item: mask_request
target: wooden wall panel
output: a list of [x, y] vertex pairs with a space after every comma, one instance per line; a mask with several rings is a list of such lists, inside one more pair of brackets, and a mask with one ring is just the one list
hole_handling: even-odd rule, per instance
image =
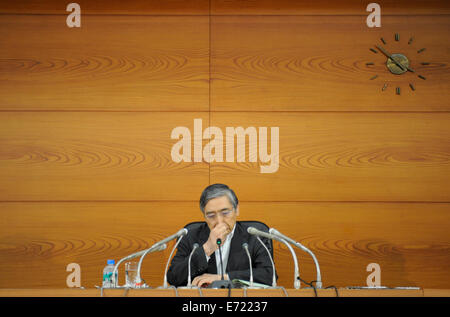
[[[212, 162], [211, 167], [211, 182], [227, 183], [237, 189], [244, 200], [259, 201], [441, 201], [445, 202], [450, 201], [449, 189], [450, 173], [450, 117], [448, 113], [293, 113], [213, 112], [211, 116], [211, 125], [220, 127], [225, 135], [226, 127], [254, 127], [258, 129], [262, 127], [279, 127], [279, 168], [277, 172], [269, 174], [262, 174], [260, 168], [261, 163], [259, 154], [256, 163], [249, 162], [248, 137], [245, 162]], [[271, 139], [265, 143], [271, 144]]]
[[[210, 183], [223, 182], [235, 189], [241, 203], [240, 220], [260, 220], [305, 244], [317, 254], [326, 286], [366, 286], [368, 263], [380, 263], [382, 285], [449, 289], [449, 218], [450, 140], [448, 47], [450, 2], [442, 0], [421, 1], [381, 0], [382, 28], [366, 27], [366, 4], [359, 1], [186, 0], [81, 1], [82, 28], [67, 28], [66, 1], [0, 1], [0, 288], [66, 288], [67, 263], [80, 263], [82, 270], [82, 286], [90, 288], [101, 283], [101, 272], [108, 258], [116, 259], [146, 247], [173, 233], [188, 222], [202, 220], [197, 203], [202, 190]], [[234, 127], [280, 127], [280, 168], [275, 174], [260, 174], [260, 163], [219, 163], [174, 163], [169, 152], [176, 141], [169, 138], [174, 127], [186, 126], [193, 132], [193, 119], [202, 118], [203, 126]], [[406, 54], [417, 72], [393, 77], [385, 72], [385, 58], [368, 50], [385, 37], [389, 50]], [[150, 255], [144, 263], [144, 277], [151, 286], [160, 286], [173, 241], [164, 252]], [[293, 265], [287, 247], [275, 242], [275, 257], [281, 286], [292, 287]], [[315, 280], [314, 264], [308, 255], [297, 250], [303, 280]], [[396, 86], [402, 87], [401, 97], [393, 93]], [[393, 41], [394, 33], [400, 33], [400, 42]], [[412, 93], [407, 84], [414, 83], [416, 90]], [[390, 84], [385, 92], [380, 91], [384, 83]]]
[[[381, 267], [381, 278], [384, 286], [418, 286], [426, 288], [447, 288], [447, 280], [442, 278], [442, 272], [448, 271], [449, 255], [448, 227], [450, 205], [446, 203], [272, 203], [241, 201], [239, 220], [260, 220], [301, 242], [315, 253], [320, 263], [325, 286], [365, 286], [368, 273], [365, 267], [370, 263], [378, 263]], [[0, 203], [0, 244], [2, 275], [0, 287], [37, 288], [41, 287], [64, 288], [67, 275], [66, 265], [74, 262], [80, 264], [82, 273], [82, 286], [90, 288], [100, 284], [101, 272], [108, 258], [118, 259], [128, 254], [148, 247], [155, 242], [177, 231], [188, 222], [202, 220], [197, 200], [190, 202], [74, 202]], [[162, 253], [149, 255], [144, 263], [143, 276], [151, 286], [161, 286], [165, 264], [172, 247], [173, 243]], [[280, 286], [293, 287], [293, 267], [291, 255], [285, 246], [276, 242], [274, 246]], [[297, 250], [303, 280], [315, 280], [315, 269], [309, 255]], [[120, 281], [124, 281], [122, 267]]]
[[[305, 245], [315, 253], [319, 261], [325, 286], [333, 285], [340, 286], [365, 286], [368, 273], [365, 269], [369, 263], [378, 263], [381, 267], [381, 281], [384, 286], [414, 286], [438, 288], [448, 284], [442, 277], [442, 272], [449, 270], [449, 247], [448, 232], [450, 216], [450, 205], [446, 203], [359, 203], [355, 202], [333, 203], [308, 202], [304, 203], [291, 202], [251, 202], [241, 201], [241, 218], [259, 219]], [[293, 287], [293, 266], [290, 253], [285, 246], [275, 241], [277, 267], [281, 275], [279, 280], [284, 286]], [[296, 251], [304, 278], [308, 282], [316, 279], [314, 263], [307, 253]]]
[[[101, 283], [102, 271], [107, 259], [119, 259], [129, 254], [149, 247], [155, 242], [174, 233], [191, 220], [201, 220], [197, 202], [185, 202], [173, 201], [165, 203], [161, 202], [123, 202], [114, 201], [105, 203], [91, 202], [46, 202], [24, 203], [0, 203], [1, 235], [0, 261], [3, 265], [0, 287], [36, 288], [43, 287], [66, 288], [66, 266], [70, 263], [78, 263], [81, 267], [82, 286], [92, 288]], [[152, 286], [162, 286], [165, 264], [173, 244], [163, 252], [149, 255], [144, 263], [143, 276]], [[173, 192], [173, 199], [179, 199], [179, 193]], [[119, 281], [123, 284], [123, 270]], [[152, 276], [148, 281], [147, 275]]]
[[[212, 20], [211, 63], [211, 110], [216, 111], [448, 111], [449, 69], [448, 61], [450, 57], [445, 39], [450, 36], [448, 16], [383, 17], [383, 29], [369, 29], [360, 16], [299, 16], [295, 17], [281, 16], [273, 17], [231, 16], [219, 17], [213, 16]], [[393, 53], [404, 53], [411, 61], [411, 67], [416, 73], [408, 72], [400, 76], [389, 73], [386, 67], [386, 57], [380, 53], [375, 54], [369, 49], [381, 44], [381, 36], [387, 41], [385, 47]], [[394, 40], [394, 33], [400, 33], [400, 42]], [[396, 95], [396, 87], [401, 87], [401, 96]], [[415, 91], [410, 90], [409, 83], [415, 85]], [[415, 39], [408, 45], [411, 35]], [[416, 52], [422, 48], [427, 48], [421, 53]], [[389, 87], [382, 91], [385, 82]], [[417, 77], [420, 73], [426, 80]], [[422, 62], [431, 64], [422, 66]], [[367, 66], [372, 61], [374, 65]]]
[[105, 110], [146, 111], [204, 111], [209, 109], [209, 42], [208, 17], [170, 17], [84, 16], [81, 28], [68, 28], [64, 17], [47, 15], [0, 15], [0, 110], [72, 110], [101, 111]]
[[[91, 15], [95, 14], [108, 15], [118, 15], [122, 14], [133, 15], [210, 15], [267, 15], [368, 15], [366, 8], [370, 2], [362, 2], [358, 0], [342, 0], [336, 1], [318, 0], [314, 1], [308, 0], [130, 0], [126, 1], [112, 0], [78, 0], [77, 2], [80, 6], [83, 14]], [[431, 14], [435, 15], [450, 14], [450, 4], [444, 0], [377, 0], [381, 7], [382, 15], [422, 15]], [[15, 14], [57, 14], [68, 15], [66, 8], [70, 2], [58, 0], [17, 0], [13, 1], [4, 0], [0, 2], [0, 13]]]
[[[209, 0], [129, 0], [125, 1], [117, 0], [79, 0], [75, 1], [80, 5], [82, 15], [91, 15], [95, 14], [108, 15], [201, 15], [209, 14]], [[66, 7], [71, 2], [59, 0], [14, 0], [16, 1], [0, 0], [0, 13], [15, 14], [56, 14], [69, 15], [70, 13], [66, 11]]]
[[[370, 1], [350, 0], [329, 1], [327, 0], [317, 0], [313, 1], [309, 0], [211, 0], [211, 13], [215, 15], [368, 15], [366, 8]], [[417, 0], [379, 0], [375, 2], [380, 5], [382, 16], [389, 15], [405, 15], [428, 14], [440, 15], [450, 13], [450, 4], [444, 0], [429, 0], [425, 1]]]
[[171, 133], [173, 128], [185, 126], [193, 131], [194, 118], [202, 118], [205, 127], [209, 122], [207, 113], [165, 113], [101, 112], [96, 113], [78, 112], [1, 112], [0, 117], [0, 201], [23, 200], [32, 201], [47, 200], [184, 200], [197, 199], [199, 188], [205, 187], [209, 181], [209, 166], [205, 163], [175, 163], [171, 156], [171, 148], [178, 140], [171, 140]]

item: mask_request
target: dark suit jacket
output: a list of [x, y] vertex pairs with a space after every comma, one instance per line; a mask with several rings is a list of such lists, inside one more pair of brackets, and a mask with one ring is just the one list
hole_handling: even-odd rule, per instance
[[[250, 273], [248, 257], [245, 251], [242, 247], [242, 243], [247, 243], [252, 261], [253, 273], [253, 278], [254, 282], [272, 285], [273, 271], [271, 262], [268, 253], [255, 236], [248, 234], [246, 226], [236, 221], [236, 228], [231, 243], [230, 251], [226, 268], [226, 272], [231, 280], [235, 279], [250, 280]], [[177, 252], [172, 261], [167, 276], [169, 283], [174, 286], [183, 286], [187, 285], [188, 268], [188, 259], [195, 243], [199, 244], [191, 259], [191, 280], [200, 275], [205, 273], [218, 274], [216, 264], [208, 266], [206, 255], [202, 246], [209, 239], [210, 230], [205, 222], [196, 229], [190, 231], [182, 240], [178, 246]], [[267, 239], [260, 238], [270, 250], [270, 245]], [[210, 257], [215, 259], [214, 252]]]

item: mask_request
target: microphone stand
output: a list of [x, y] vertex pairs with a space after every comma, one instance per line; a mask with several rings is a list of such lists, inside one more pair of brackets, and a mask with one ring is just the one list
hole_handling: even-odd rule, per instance
[[196, 286], [192, 286], [191, 267], [191, 260], [193, 255], [197, 248], [199, 248], [199, 244], [198, 243], [194, 243], [193, 248], [188, 258], [188, 281], [186, 286], [182, 286], [178, 288], [182, 289], [186, 289], [199, 288]]
[[[127, 256], [119, 260], [119, 261], [114, 267], [112, 279], [114, 286], [113, 288], [119, 288], [118, 283], [118, 277], [116, 280], [116, 277], [119, 265], [125, 261], [127, 261], [143, 255], [143, 254], [147, 254], [152, 252], [165, 250], [167, 246], [165, 243], [164, 244], [154, 245], [148, 249], [137, 252]], [[139, 281], [140, 280], [140, 276], [138, 276]]]
[[250, 283], [249, 288], [253, 288], [253, 273], [251, 257], [248, 248], [248, 244], [246, 243], [245, 242], [242, 246], [244, 249], [247, 255], [249, 260], [250, 276]]
[[157, 287], [160, 288], [165, 289], [169, 288], [173, 288], [177, 289], [174, 286], [168, 287], [167, 276], [168, 267], [173, 254], [175, 250], [178, 246], [184, 236], [183, 234], [178, 240], [174, 246], [169, 257], [166, 265], [164, 277], [164, 281], [163, 286]]
[[265, 249], [268, 254], [270, 260], [272, 265], [273, 273], [272, 283], [272, 287], [275, 288], [277, 287], [276, 280], [276, 274], [275, 267], [271, 254], [269, 250], [262, 240], [261, 240], [259, 236], [256, 236], [257, 239], [260, 243]]
[[275, 264], [274, 264], [272, 256], [269, 250], [265, 244], [260, 238], [259, 236], [256, 236], [257, 240], [260, 242], [267, 252], [272, 265], [273, 273], [273, 279], [271, 289], [280, 289], [284, 291], [285, 297], [289, 297], [288, 296], [286, 289], [282, 286], [277, 286], [276, 279], [276, 277]]
[[273, 239], [278, 241], [286, 245], [286, 246], [289, 250], [290, 251], [294, 261], [294, 287], [295, 289], [299, 289], [301, 285], [300, 282], [298, 263], [298, 262], [295, 251], [293, 249], [287, 241], [273, 234], [261, 231], [253, 227], [247, 227], [247, 232], [253, 235], [265, 237], [269, 239]]
[[321, 273], [318, 261], [316, 257], [312, 251], [303, 245], [301, 243], [294, 240], [281, 233], [277, 230], [275, 228], [271, 228], [269, 231], [270, 233], [283, 239], [309, 254], [312, 258], [314, 262], [316, 269], [316, 288], [319, 288], [318, 289], [322, 288], [322, 280]]
[[[223, 261], [222, 259], [221, 246], [222, 242], [220, 238], [216, 241], [219, 249], [219, 253], [221, 268], [221, 280], [217, 280], [212, 282], [208, 287], [209, 288], [229, 288], [227, 289], [233, 288], [233, 283], [229, 280], [225, 280], [224, 277]], [[211, 256], [215, 256], [214, 254]]]
[[147, 254], [152, 252], [165, 250], [167, 246], [166, 243], [178, 237], [182, 237], [188, 233], [188, 231], [185, 227], [176, 233], [156, 243], [148, 249], [137, 252], [127, 256], [119, 260], [119, 261], [115, 266], [113, 272], [112, 280], [114, 287], [112, 288], [118, 288], [118, 278], [116, 278], [118, 268], [121, 263], [125, 261], [133, 259], [142, 256], [138, 265], [137, 279], [138, 283], [141, 283], [140, 269], [143, 259]]
[[192, 287], [191, 266], [191, 259], [195, 251], [199, 246], [198, 242], [193, 245], [193, 249], [189, 256], [188, 263], [188, 280], [187, 287], [190, 288]]
[[256, 287], [254, 286], [253, 277], [253, 271], [251, 258], [250, 253], [248, 249], [248, 244], [246, 243], [245, 242], [242, 246], [244, 250], [245, 250], [249, 260], [250, 274], [250, 283], [248, 287], [244, 287], [245, 291], [247, 290], [245, 289], [259, 289], [262, 287]]

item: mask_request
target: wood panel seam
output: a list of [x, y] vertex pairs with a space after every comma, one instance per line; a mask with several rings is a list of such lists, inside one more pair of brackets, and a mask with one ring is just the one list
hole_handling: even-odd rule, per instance
[[[208, 89], [209, 97], [208, 95], [209, 104], [208, 102], [209, 107], [208, 112], [209, 112], [208, 117], [209, 115], [209, 126], [212, 126], [211, 117], [211, 63], [212, 59], [211, 55], [212, 41], [212, 31], [211, 26], [212, 28], [211, 13], [211, 0], [208, 1], [209, 5], [209, 23], [208, 32], [209, 32], [208, 36], [209, 44], [208, 42], [209, 49], [208, 53], [209, 57], [208, 67], [209, 71]], [[211, 161], [208, 165], [208, 185], [212, 184], [211, 183]]]
[[[344, 200], [245, 200], [239, 199], [240, 202], [249, 203], [357, 203], [355, 204], [364, 203], [373, 203], [387, 204], [385, 203], [394, 204], [446, 204], [450, 203], [450, 201], [409, 201], [405, 200], [381, 201], [375, 201], [371, 200], [361, 201], [356, 200], [352, 201]], [[193, 202], [197, 204], [198, 200], [0, 200], [0, 203], [79, 203], [126, 203], [154, 203]]]
[[450, 113], [450, 111], [446, 110], [426, 111], [416, 111], [382, 110], [378, 111], [374, 110], [373, 111], [365, 110], [360, 111], [354, 110], [346, 110], [340, 111], [334, 110], [330, 111], [324, 110], [323, 111], [317, 110], [255, 110], [188, 110], [0, 110], [0, 113], [19, 112], [52, 112], [56, 113], [63, 112], [72, 113], [72, 112], [95, 113], [108, 113], [112, 112], [127, 113], [133, 113], [137, 112], [142, 113]]
[[[112, 17], [116, 16], [121, 17], [367, 17], [367, 14], [287, 14], [283, 15], [277, 14], [125, 14], [103, 13], [105, 14], [97, 13], [83, 13], [84, 16], [89, 16]], [[0, 12], [0, 16], [12, 15], [29, 16], [67, 16], [69, 13], [63, 13], [59, 14], [53, 13], [26, 13], [4, 12]], [[450, 16], [450, 14], [392, 14], [384, 13], [383, 16], [386, 17], [415, 17], [440, 16], [444, 17], [446, 16]]]

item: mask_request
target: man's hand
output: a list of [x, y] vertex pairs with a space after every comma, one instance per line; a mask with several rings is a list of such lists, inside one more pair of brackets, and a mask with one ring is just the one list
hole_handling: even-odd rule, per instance
[[[195, 277], [193, 281], [192, 280], [192, 285], [200, 287], [207, 286], [212, 283], [212, 282], [217, 280], [221, 280], [221, 276], [222, 275], [205, 273], [205, 274]], [[228, 280], [229, 278], [227, 274], [225, 274], [224, 277], [225, 280]]]
[[203, 246], [206, 255], [209, 257], [218, 249], [217, 243], [217, 239], [220, 238], [223, 243], [227, 236], [231, 231], [229, 227], [226, 223], [222, 222], [222, 223], [217, 224], [211, 231], [208, 239]]

